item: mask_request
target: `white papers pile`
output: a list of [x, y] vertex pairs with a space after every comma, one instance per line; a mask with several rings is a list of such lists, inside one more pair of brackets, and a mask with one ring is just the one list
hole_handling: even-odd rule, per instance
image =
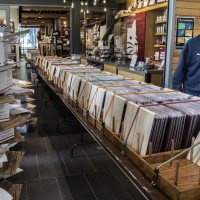
[[14, 133], [14, 128], [10, 128], [12, 129], [8, 129], [0, 132], [0, 143], [4, 142], [10, 139], [14, 138], [15, 134]]
[[5, 104], [0, 104], [0, 122], [8, 121], [10, 118], [9, 107], [9, 103], [3, 103]]
[[0, 188], [0, 194], [1, 200], [13, 200], [13, 198], [7, 191], [2, 188]]
[[9, 68], [5, 69], [2, 67], [0, 69], [0, 94], [6, 91], [13, 85], [12, 80], [12, 69]]

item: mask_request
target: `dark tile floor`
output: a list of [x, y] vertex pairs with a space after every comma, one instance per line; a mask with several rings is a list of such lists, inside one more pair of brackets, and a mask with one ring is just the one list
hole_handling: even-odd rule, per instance
[[[141, 200], [145, 199], [128, 179], [117, 167], [113, 162], [106, 154], [99, 145], [95, 143], [77, 148], [75, 151], [75, 158], [70, 157], [70, 146], [79, 139], [79, 126], [78, 122], [67, 122], [63, 124], [59, 133], [57, 133], [56, 128], [57, 122], [62, 119], [63, 115], [66, 115], [70, 118], [74, 118], [73, 117], [60, 101], [54, 97], [49, 100], [46, 108], [44, 101], [41, 97], [43, 87], [35, 88], [35, 93], [34, 98], [36, 99], [35, 103], [37, 106], [36, 112], [38, 117], [38, 123], [36, 128], [30, 130], [25, 136], [25, 143], [16, 145], [15, 150], [25, 150], [26, 153], [21, 164], [21, 168], [25, 171], [11, 178], [12, 181], [23, 184], [23, 188], [21, 196], [21, 200], [91, 200], [95, 199], [102, 200]], [[15, 75], [22, 79], [29, 80], [29, 70], [26, 70], [25, 66], [23, 63], [20, 69], [18, 69]], [[86, 141], [92, 141], [92, 139], [87, 133], [83, 135]], [[45, 98], [50, 98], [51, 94], [49, 90], [46, 90]]]

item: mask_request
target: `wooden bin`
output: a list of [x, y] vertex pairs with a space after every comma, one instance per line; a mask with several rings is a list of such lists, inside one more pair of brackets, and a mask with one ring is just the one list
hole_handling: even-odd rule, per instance
[[[186, 160], [186, 154], [179, 158], [179, 166], [178, 173], [176, 173], [177, 169], [177, 160], [174, 160], [172, 163], [162, 167], [158, 176], [157, 185], [170, 199], [175, 200], [200, 200], [200, 167], [193, 163], [187, 159]], [[171, 152], [165, 152], [153, 154], [150, 157], [149, 155], [142, 157], [136, 152], [132, 149], [126, 146], [125, 156], [130, 159], [131, 162], [143, 173], [150, 179], [149, 185], [156, 175], [155, 168], [164, 162], [168, 160], [182, 151], [183, 150], [178, 150]], [[105, 137], [109, 140], [117, 147], [121, 153], [123, 145], [123, 140], [111, 130], [102, 127], [103, 123], [95, 118], [94, 116], [90, 115], [88, 117], [88, 121], [100, 131], [104, 130], [103, 133]], [[75, 101], [68, 97], [67, 99], [70, 104], [78, 110], [82, 115], [84, 111]]]
[[[168, 196], [172, 199], [175, 200], [199, 200], [200, 198], [200, 167], [195, 164], [186, 158], [186, 154], [185, 156], [179, 159], [180, 160], [175, 160], [169, 164], [161, 168], [157, 183], [159, 188]], [[150, 156], [142, 157], [151, 168], [153, 170], [160, 164], [166, 161], [172, 157], [172, 153], [171, 152], [167, 152], [165, 153], [160, 153], [156, 154], [151, 157], [151, 163], [149, 157]], [[153, 178], [147, 173], [146, 175], [150, 178]]]
[[[157, 182], [157, 186], [171, 199], [176, 200], [200, 200], [200, 167], [190, 161], [190, 160], [186, 159], [186, 155], [179, 158], [179, 168], [177, 168], [177, 160], [172, 161], [172, 163], [162, 167], [158, 176]], [[174, 156], [181, 152], [181, 149], [173, 152], [165, 152], [153, 154], [150, 156], [148, 155], [143, 157], [136, 153], [133, 149], [127, 147], [125, 152], [127, 157], [137, 166], [139, 170], [143, 173], [152, 181], [156, 175], [155, 170], [156, 167], [168, 160]], [[105, 129], [103, 134], [122, 152], [123, 141], [119, 138], [120, 137], [109, 130]]]

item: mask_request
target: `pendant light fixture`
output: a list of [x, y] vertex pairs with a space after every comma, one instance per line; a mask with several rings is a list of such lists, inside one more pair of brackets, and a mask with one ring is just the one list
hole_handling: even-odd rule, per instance
[[71, 7], [72, 8], [74, 8], [74, 1], [72, 0]]

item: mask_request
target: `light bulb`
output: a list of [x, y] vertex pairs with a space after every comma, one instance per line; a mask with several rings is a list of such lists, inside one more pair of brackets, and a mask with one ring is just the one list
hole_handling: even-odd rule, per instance
[[87, 10], [86, 12], [88, 15], [89, 11], [89, 10]]
[[96, 6], [96, 1], [95, 2], [94, 0], [93, 5]]
[[66, 3], [66, 0], [63, 0], [63, 3]]
[[86, 6], [88, 6], [88, 2], [86, 0], [85, 5]]
[[84, 12], [82, 8], [81, 10], [80, 10], [82, 14]]
[[104, 8], [104, 12], [108, 11], [107, 10], [107, 8]]
[[83, 7], [84, 3], [82, 0], [80, 3]]
[[71, 6], [71, 8], [74, 8], [74, 3], [72, 1]]
[[104, 5], [106, 2], [106, 0], [103, 0]]

